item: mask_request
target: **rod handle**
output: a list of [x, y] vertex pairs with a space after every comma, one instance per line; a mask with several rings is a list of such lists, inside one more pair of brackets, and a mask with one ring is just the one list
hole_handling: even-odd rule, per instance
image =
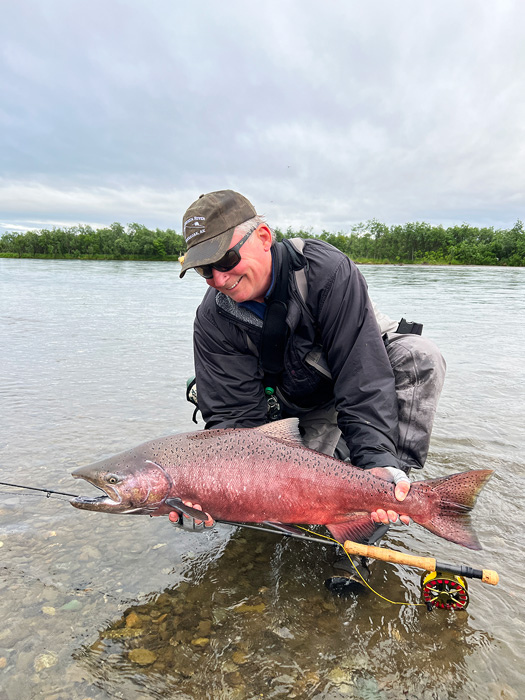
[[[447, 565], [437, 564], [436, 558], [417, 556], [406, 554], [385, 548], [361, 544], [350, 541], [344, 541], [344, 548], [347, 553], [371, 558], [391, 563], [413, 566], [428, 571], [434, 571], [442, 567], [448, 570]], [[497, 585], [499, 581], [499, 576], [497, 572], [492, 570], [477, 570], [475, 578], [481, 578], [482, 582], [491, 585]], [[458, 567], [450, 566], [452, 572]], [[459, 574], [459, 569], [455, 571]]]
[[430, 571], [436, 570], [436, 559], [429, 557], [423, 557], [406, 554], [385, 548], [361, 544], [350, 541], [344, 541], [344, 548], [348, 553], [372, 558], [391, 563], [404, 564]]

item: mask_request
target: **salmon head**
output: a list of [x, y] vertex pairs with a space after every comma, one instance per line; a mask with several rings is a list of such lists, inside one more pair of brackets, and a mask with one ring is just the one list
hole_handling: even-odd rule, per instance
[[172, 482], [170, 476], [155, 459], [154, 451], [146, 443], [133, 449], [104, 460], [80, 468], [71, 473], [74, 478], [86, 480], [104, 493], [96, 497], [77, 496], [70, 504], [80, 509], [127, 514], [143, 514], [152, 513], [162, 507], [169, 493]]

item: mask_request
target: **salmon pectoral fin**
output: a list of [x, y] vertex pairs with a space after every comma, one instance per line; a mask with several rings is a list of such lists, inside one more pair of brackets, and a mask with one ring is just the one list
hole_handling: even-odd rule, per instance
[[186, 515], [191, 518], [201, 520], [205, 514], [203, 511], [190, 507], [185, 505], [180, 498], [169, 498], [165, 500], [165, 504], [178, 512]]
[[329, 523], [326, 526], [336, 541], [342, 543], [346, 540], [350, 540], [359, 543], [366, 543], [376, 529], [377, 524], [371, 520], [370, 512], [354, 512], [349, 514], [346, 521], [339, 523]]
[[274, 521], [263, 521], [262, 525], [263, 524], [269, 526], [277, 531], [298, 536], [305, 536], [305, 532], [299, 528], [293, 525], [289, 524], [282, 523]]

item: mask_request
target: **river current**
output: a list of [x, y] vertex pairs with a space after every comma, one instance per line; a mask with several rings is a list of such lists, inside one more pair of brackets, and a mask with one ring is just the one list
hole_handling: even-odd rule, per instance
[[[424, 333], [437, 342], [449, 365], [423, 479], [473, 468], [494, 468], [495, 474], [479, 498], [471, 519], [484, 549], [477, 553], [450, 543], [417, 526], [391, 528], [383, 543], [393, 549], [500, 572], [498, 587], [469, 582], [470, 606], [464, 611], [428, 611], [419, 604], [420, 570], [376, 562], [371, 581], [376, 591], [398, 605], [370, 593], [335, 599], [322, 583], [331, 572], [329, 547], [221, 526], [202, 536], [174, 530], [166, 518], [126, 517], [75, 510], [64, 499], [43, 497], [0, 485], [0, 700], [79, 700], [172, 698], [205, 699], [284, 698], [386, 700], [436, 700], [469, 697], [512, 700], [525, 697], [525, 640], [523, 552], [523, 494], [525, 490], [525, 420], [525, 268], [362, 266], [372, 298], [387, 315], [424, 323]], [[71, 470], [158, 436], [195, 429], [185, 397], [186, 379], [192, 375], [192, 321], [206, 284], [192, 271], [179, 280], [179, 263], [18, 260], [0, 260], [0, 480], [75, 493], [93, 491], [70, 477]]]

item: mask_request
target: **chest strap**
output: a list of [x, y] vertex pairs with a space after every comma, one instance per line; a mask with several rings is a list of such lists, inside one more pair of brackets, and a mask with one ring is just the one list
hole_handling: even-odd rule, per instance
[[[286, 321], [288, 306], [288, 292], [290, 257], [286, 246], [282, 245], [280, 249], [281, 255], [281, 265], [275, 281], [274, 289], [267, 303], [264, 317], [259, 357], [264, 374], [263, 380], [265, 393], [269, 399], [274, 398], [277, 384], [284, 367], [284, 353], [288, 335], [288, 328]], [[271, 404], [270, 407], [270, 419], [274, 420], [271, 414]]]

